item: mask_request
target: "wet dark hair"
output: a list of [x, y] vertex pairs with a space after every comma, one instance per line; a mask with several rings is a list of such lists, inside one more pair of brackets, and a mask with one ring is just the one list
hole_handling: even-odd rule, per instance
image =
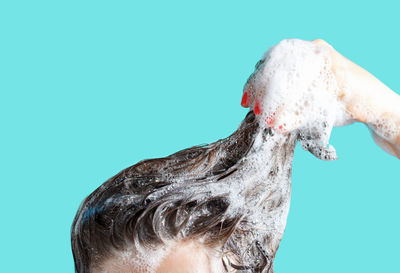
[[[197, 146], [180, 151], [164, 158], [144, 160], [122, 171], [104, 183], [83, 201], [72, 224], [71, 233], [71, 241], [76, 273], [89, 273], [93, 266], [112, 256], [115, 251], [123, 251], [136, 245], [150, 248], [162, 244], [165, 240], [178, 238], [187, 239], [201, 238], [205, 240], [205, 245], [221, 247], [235, 256], [239, 251], [235, 242], [242, 235], [238, 225], [246, 223], [246, 215], [240, 213], [236, 215], [229, 215], [225, 213], [230, 205], [229, 199], [222, 195], [213, 196], [207, 189], [206, 184], [219, 183], [237, 171], [237, 162], [249, 152], [259, 128], [253, 112], [249, 112], [237, 131], [227, 138], [202, 146]], [[233, 261], [223, 262], [226, 269], [231, 268], [253, 272], [260, 272], [271, 264], [268, 257], [257, 243], [252, 251], [257, 252], [257, 264], [249, 267]], [[182, 194], [189, 188], [195, 188], [195, 194]], [[192, 217], [195, 213], [198, 217]]]

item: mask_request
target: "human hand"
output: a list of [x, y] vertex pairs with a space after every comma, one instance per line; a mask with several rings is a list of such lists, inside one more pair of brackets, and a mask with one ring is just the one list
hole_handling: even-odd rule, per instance
[[379, 146], [387, 152], [399, 158], [400, 158], [400, 96], [391, 90], [385, 85], [370, 73], [345, 57], [339, 53], [329, 44], [325, 40], [318, 39], [311, 41], [327, 49], [331, 58], [332, 64], [331, 68], [335, 76], [336, 81], [339, 87], [337, 97], [345, 106], [347, 112], [354, 120], [364, 123], [370, 130], [374, 140]]
[[[327, 147], [331, 131], [333, 126], [342, 126], [356, 121], [365, 122], [372, 131], [375, 141], [388, 152], [398, 156], [400, 137], [396, 130], [400, 126], [387, 126], [388, 121], [393, 123], [396, 117], [400, 117], [400, 113], [396, 114], [394, 109], [400, 109], [399, 96], [393, 96], [394, 92], [386, 91], [387, 87], [369, 73], [344, 57], [325, 41], [318, 39], [311, 42], [294, 39], [284, 40], [277, 45], [269, 49], [264, 56], [257, 64], [254, 72], [246, 83], [242, 100], [242, 106], [251, 107], [264, 125], [273, 128], [281, 133], [297, 130], [299, 134], [300, 144], [319, 158], [326, 160], [336, 159], [335, 151], [332, 146]], [[391, 115], [395, 113], [394, 117], [388, 117], [384, 120], [380, 117], [391, 108]], [[394, 147], [387, 148], [388, 143], [395, 143]], [[389, 99], [391, 107], [387, 105]]]

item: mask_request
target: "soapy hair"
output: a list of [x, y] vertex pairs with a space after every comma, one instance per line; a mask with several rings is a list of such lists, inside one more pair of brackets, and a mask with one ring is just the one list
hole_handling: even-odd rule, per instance
[[[240, 252], [234, 240], [241, 237], [241, 230], [238, 226], [246, 225], [246, 215], [240, 213], [232, 215], [226, 213], [230, 203], [229, 198], [223, 195], [215, 195], [207, 190], [206, 184], [219, 183], [237, 171], [237, 162], [247, 155], [253, 143], [255, 134], [260, 129], [252, 110], [247, 115], [238, 130], [229, 137], [204, 146], [197, 146], [180, 151], [164, 158], [144, 160], [128, 168], [111, 178], [98, 188], [83, 201], [72, 224], [71, 233], [71, 241], [76, 273], [88, 273], [97, 265], [121, 251], [128, 249], [150, 249], [161, 245], [170, 240], [202, 239], [206, 246], [219, 247], [225, 254], [222, 260], [225, 268], [229, 273], [233, 269], [248, 272], [268, 272], [269, 259], [258, 245], [249, 250], [257, 259], [257, 263], [250, 265], [241, 264], [237, 254]], [[192, 194], [188, 194], [190, 188], [195, 188]]]
[[[253, 109], [239, 127], [231, 136], [208, 145], [192, 147], [164, 158], [146, 160], [126, 169], [106, 182], [87, 198], [83, 202], [75, 218], [71, 233], [76, 272], [86, 273], [108, 259], [129, 252], [142, 264], [148, 262], [152, 250], [162, 248], [167, 242], [185, 240], [198, 240], [207, 246], [221, 250], [223, 264], [228, 272], [236, 271], [250, 273], [273, 273], [272, 263], [286, 226], [286, 221], [290, 205], [291, 185], [291, 168], [294, 150], [298, 140], [303, 148], [322, 160], [333, 160], [337, 158], [335, 149], [329, 143], [332, 127], [346, 124], [350, 119], [343, 104], [334, 96], [338, 87], [331, 69], [331, 61], [328, 49], [307, 41], [287, 39], [268, 50], [245, 85], [242, 106]], [[158, 261], [149, 261], [153, 267]]]

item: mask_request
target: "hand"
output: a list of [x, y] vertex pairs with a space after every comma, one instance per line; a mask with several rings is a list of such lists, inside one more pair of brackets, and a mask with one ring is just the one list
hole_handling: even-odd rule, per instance
[[326, 148], [333, 126], [341, 126], [357, 121], [365, 123], [371, 131], [376, 143], [389, 153], [400, 158], [400, 97], [371, 74], [340, 54], [325, 41], [318, 39], [311, 42], [294, 39], [289, 39], [281, 42], [267, 51], [262, 60], [257, 63], [255, 71], [250, 77], [245, 86], [242, 102], [242, 106], [253, 108], [254, 113], [259, 116], [261, 123], [282, 133], [290, 131], [298, 131], [302, 147], [312, 152], [322, 159], [331, 160], [336, 158], [334, 149], [330, 147]]
[[331, 57], [332, 65], [332, 69], [339, 87], [337, 98], [342, 101], [352, 118], [367, 125], [370, 130], [375, 142], [383, 149], [387, 152], [399, 158], [400, 158], [400, 96], [391, 90], [374, 76], [364, 69], [349, 60], [336, 51], [333, 47], [323, 40], [317, 39], [312, 42], [328, 49]]

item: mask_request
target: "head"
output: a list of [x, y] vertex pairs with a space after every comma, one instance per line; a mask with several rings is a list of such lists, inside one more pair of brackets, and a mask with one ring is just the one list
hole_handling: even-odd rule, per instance
[[[125, 272], [187, 272], [269, 272], [272, 256], [266, 254], [262, 246], [264, 242], [257, 241], [251, 233], [253, 221], [249, 221], [248, 215], [249, 209], [229, 209], [234, 205], [228, 195], [229, 183], [235, 180], [235, 176], [240, 176], [242, 166], [253, 145], [256, 136], [260, 131], [253, 113], [250, 112], [237, 131], [229, 137], [208, 145], [192, 147], [163, 158], [142, 161], [124, 170], [104, 183], [83, 201], [74, 220], [71, 231], [72, 248], [75, 261], [76, 273]], [[279, 172], [268, 171], [271, 178], [279, 176]], [[249, 242], [244, 250], [243, 241]], [[276, 252], [277, 242], [272, 243]], [[252, 258], [244, 260], [244, 256]]]

